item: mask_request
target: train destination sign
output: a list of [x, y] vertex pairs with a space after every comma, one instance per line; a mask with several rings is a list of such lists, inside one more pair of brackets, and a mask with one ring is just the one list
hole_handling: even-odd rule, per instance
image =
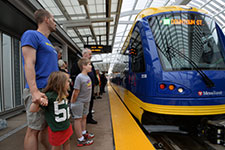
[[177, 25], [183, 24], [188, 25], [201, 25], [199, 26], [203, 25], [202, 20], [198, 19], [200, 20], [188, 19], [163, 19], [163, 21], [162, 21], [164, 25], [168, 25], [172, 24]]
[[84, 45], [84, 48], [89, 48], [92, 52], [93, 53], [111, 53], [112, 51], [112, 46], [98, 45]]
[[130, 51], [129, 55], [130, 54], [136, 56], [137, 54], [135, 49], [131, 48]]

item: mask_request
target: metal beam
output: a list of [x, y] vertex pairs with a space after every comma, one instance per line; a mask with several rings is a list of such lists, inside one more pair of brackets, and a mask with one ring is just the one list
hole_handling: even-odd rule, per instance
[[[87, 0], [79, 0], [80, 6], [82, 1], [83, 4], [87, 15], [87, 19], [90, 19], [90, 16], [89, 11], [87, 5]], [[90, 30], [92, 35], [92, 37], [95, 41], [96, 44], [99, 44], [97, 42], [97, 38], [96, 38], [94, 30], [92, 26], [92, 25], [93, 24], [89, 25]], [[84, 3], [84, 1], [85, 1], [85, 2]]]
[[60, 0], [54, 0], [56, 4], [65, 17], [67, 20], [71, 20], [71, 19], [67, 11], [63, 5]]
[[[98, 34], [95, 36], [106, 36], [106, 34]], [[91, 36], [85, 35], [82, 37], [89, 37]], [[77, 38], [79, 37], [71, 36], [71, 38]], [[114, 34], [110, 34], [108, 35], [112, 35]]]
[[203, 4], [200, 8], [201, 9], [210, 3], [212, 0], [209, 0], [209, 1]]
[[[93, 26], [92, 24], [93, 28], [105, 28], [105, 25], [101, 25], [99, 26], [97, 25]], [[81, 25], [76, 27], [83, 28], [87, 28], [83, 23], [79, 23]], [[114, 27], [114, 25], [110, 25], [110, 27]], [[66, 25], [65, 26], [66, 28]], [[97, 36], [97, 35], [96, 34], [96, 36]]]
[[123, 0], [118, 0], [117, 13], [115, 21], [115, 25], [113, 33], [114, 35], [112, 41], [112, 47], [113, 47], [115, 39], [115, 35], [117, 30], [118, 24], [119, 19], [122, 5]]
[[[110, 18], [111, 16], [111, 0], [106, 0], [106, 18]], [[106, 22], [106, 45], [109, 45], [109, 40], [110, 26], [110, 22]]]
[[81, 27], [86, 28], [92, 25], [90, 21], [81, 21], [83, 22], [77, 21], [77, 23], [69, 24], [62, 24], [63, 26], [63, 28], [72, 28], [76, 27], [77, 29], [77, 27], [81, 28], [83, 28]]
[[87, 0], [78, 0], [79, 4], [82, 5], [87, 5], [88, 4]]
[[177, 0], [172, 4], [175, 5], [184, 5], [188, 4], [191, 0]]
[[164, 6], [166, 6], [170, 1], [171, 0], [167, 0], [167, 1]]
[[133, 24], [135, 22], [133, 21], [120, 21], [119, 24]]
[[123, 12], [120, 14], [120, 17], [124, 17], [132, 15], [136, 15], [142, 10], [140, 9], [136, 10], [135, 10]]
[[153, 0], [149, 1], [145, 8], [149, 8], [153, 2]]
[[[133, 11], [135, 11], [135, 8], [138, 2], [138, 0], [136, 0], [134, 3], [132, 10]], [[114, 43], [114, 44], [118, 44], [121, 45], [121, 42], [123, 45], [124, 41], [122, 41], [122, 39], [123, 38], [121, 38], [121, 40], [119, 42]], [[126, 26], [126, 28], [123, 33], [123, 36], [121, 37], [124, 37], [125, 37], [125, 34], [127, 30], [128, 26]], [[130, 15], [128, 20], [130, 20], [132, 16]], [[133, 25], [133, 20], [132, 23]], [[121, 50], [116, 50], [119, 51]], [[120, 23], [122, 23], [121, 21]]]
[[214, 18], [219, 15], [219, 14], [224, 12], [225, 10], [224, 9], [220, 11], [216, 14], [212, 16]]
[[[82, 44], [82, 42], [76, 42], [76, 44]], [[106, 40], [101, 40], [101, 42], [106, 42]], [[89, 41], [89, 45], [91, 42], [93, 41]], [[72, 40], [74, 38], [73, 36]], [[109, 41], [111, 41], [110, 39]], [[103, 45], [102, 43], [101, 45]]]
[[[70, 14], [71, 19], [73, 17], [86, 17], [86, 14]], [[105, 13], [103, 12], [101, 13], [90, 13], [90, 16], [96, 16], [101, 15], [105, 15]], [[55, 15], [54, 17], [55, 19], [64, 18], [64, 16], [62, 15]], [[115, 15], [118, 13], [114, 12], [111, 12], [111, 15]]]
[[[12, 0], [10, 0], [8, 1], [24, 14], [33, 21], [35, 22], [34, 15], [35, 14], [33, 14], [36, 9], [43, 9], [43, 7], [35, 0], [25, 0], [27, 1], [21, 0], [16, 0], [18, 1]], [[51, 35], [59, 41], [59, 42], [64, 43], [66, 41], [70, 42], [69, 43], [68, 45], [73, 52], [77, 53], [81, 53], [81, 50], [76, 44], [68, 35], [59, 25], [58, 23], [57, 26], [57, 32], [52, 33]], [[76, 48], [76, 51], [75, 50]]]
[[[96, 25], [92, 27], [95, 28], [104, 28], [106, 26], [102, 25], [100, 26]], [[110, 25], [110, 27], [114, 27], [114, 25]], [[96, 34], [96, 36], [97, 36], [97, 35]]]
[[86, 22], [90, 21], [92, 23], [105, 22], [109, 22], [113, 21], [113, 17], [109, 17], [111, 18], [103, 18], [89, 19], [83, 19], [77, 20], [63, 21], [56, 21], [60, 24], [75, 24], [81, 22]]
[[96, 63], [103, 62], [103, 60], [96, 60], [92, 61], [92, 63]]
[[[56, 4], [60, 10], [67, 20], [71, 21], [72, 20], [70, 16], [65, 8], [60, 0], [54, 0]], [[81, 35], [80, 34], [77, 28], [73, 28], [75, 32], [83, 43], [84, 45], [85, 43], [85, 42]], [[65, 25], [64, 27], [66, 27]]]

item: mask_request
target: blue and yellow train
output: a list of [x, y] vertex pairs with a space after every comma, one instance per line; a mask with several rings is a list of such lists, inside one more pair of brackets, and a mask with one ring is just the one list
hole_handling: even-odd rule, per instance
[[197, 117], [199, 119], [206, 117], [219, 116], [225, 114], [225, 37], [221, 29], [215, 21], [204, 11], [196, 8], [185, 6], [167, 6], [169, 7], [151, 8], [145, 9], [138, 14], [127, 38], [123, 46], [123, 54], [129, 56], [129, 67], [122, 82], [123, 86], [119, 91], [125, 104], [136, 118], [143, 123], [153, 120], [154, 117], [149, 118], [149, 115], [156, 116], [169, 116], [181, 118], [190, 117], [190, 119]]

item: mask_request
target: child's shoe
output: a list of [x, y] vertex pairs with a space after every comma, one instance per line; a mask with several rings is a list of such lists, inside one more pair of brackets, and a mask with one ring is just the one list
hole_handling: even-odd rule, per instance
[[86, 134], [83, 135], [85, 139], [91, 139], [95, 137], [96, 136], [92, 133], [88, 133], [88, 132], [87, 130]]
[[84, 139], [83, 141], [77, 140], [77, 145], [78, 147], [87, 146], [93, 144], [93, 140]]

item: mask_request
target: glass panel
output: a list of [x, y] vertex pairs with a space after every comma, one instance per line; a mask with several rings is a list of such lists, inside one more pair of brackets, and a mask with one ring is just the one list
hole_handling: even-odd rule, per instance
[[172, 14], [167, 14], [153, 17], [149, 19], [149, 23], [154, 36], [154, 37], [158, 50], [163, 68], [170, 71], [173, 70], [190, 70], [194, 69], [193, 63], [200, 69], [210, 70], [215, 69], [221, 70], [225, 69], [225, 64], [224, 57], [222, 52], [223, 50], [222, 46], [221, 41], [218, 36], [215, 23], [210, 17], [203, 15], [191, 13], [176, 13]]
[[[2, 88], [2, 79], [1, 81], [2, 77], [2, 48], [1, 50], [2, 46], [1, 45], [0, 50], [0, 113], [2, 110], [2, 91], [3, 93]], [[1, 37], [1, 31], [0, 34], [0, 46], [2, 42]]]
[[11, 37], [5, 34], [3, 34], [3, 81], [4, 101], [4, 106], [5, 110], [7, 110], [13, 107], [12, 99], [12, 78], [11, 59]]
[[73, 7], [68, 6], [66, 7], [65, 8], [69, 14], [69, 15], [74, 14], [75, 14]]
[[20, 70], [21, 66], [19, 65], [21, 65], [20, 60], [20, 49], [19, 40], [15, 39], [14, 42], [14, 78], [15, 94], [15, 106], [17, 106], [21, 105], [21, 88], [20, 84], [21, 86], [20, 73], [21, 71]]
[[139, 28], [138, 30], [137, 26], [133, 33], [130, 41], [130, 47], [131, 47], [130, 51], [132, 64], [131, 63], [131, 68], [133, 72], [144, 72], [145, 70], [145, 66], [144, 55], [142, 47], [142, 43]]

